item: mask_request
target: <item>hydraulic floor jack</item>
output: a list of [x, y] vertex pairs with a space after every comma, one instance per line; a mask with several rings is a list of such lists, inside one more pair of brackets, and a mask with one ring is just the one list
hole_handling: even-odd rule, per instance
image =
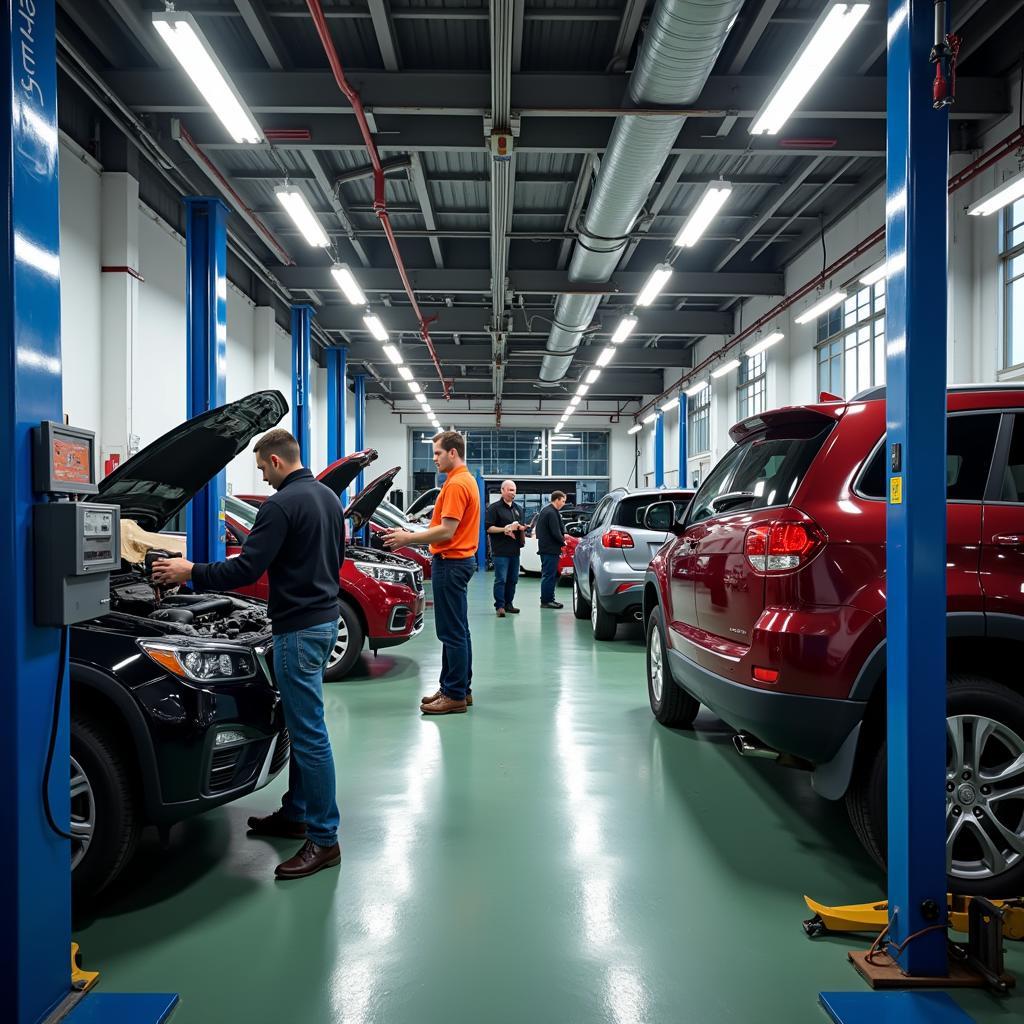
[[[1003, 969], [1003, 939], [1024, 940], [1024, 899], [996, 900], [947, 894], [948, 926], [952, 931], [968, 934], [967, 943], [949, 943], [951, 963], [960, 965], [992, 989], [1004, 993], [1015, 984], [1015, 979]], [[877, 935], [877, 947], [888, 924], [888, 901], [846, 906], [825, 906], [805, 896], [805, 902], [814, 916], [802, 923], [806, 934], [812, 938], [831, 934], [870, 933]]]

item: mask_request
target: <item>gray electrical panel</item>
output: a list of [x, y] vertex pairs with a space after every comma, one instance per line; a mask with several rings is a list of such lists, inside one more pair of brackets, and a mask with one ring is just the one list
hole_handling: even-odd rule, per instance
[[33, 506], [33, 546], [35, 554], [35, 618], [38, 625], [67, 625], [104, 615], [109, 611], [109, 578], [111, 571], [120, 567], [120, 506], [82, 502], [57, 501]]

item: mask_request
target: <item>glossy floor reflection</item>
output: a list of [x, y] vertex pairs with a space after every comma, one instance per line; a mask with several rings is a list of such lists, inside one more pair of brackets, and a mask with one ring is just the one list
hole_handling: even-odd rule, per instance
[[[537, 580], [520, 583], [521, 615], [497, 621], [490, 607], [488, 575], [471, 584], [477, 704], [467, 715], [425, 720], [418, 712], [419, 697], [436, 685], [440, 651], [429, 629], [411, 643], [363, 663], [351, 679], [328, 688], [327, 711], [337, 763], [343, 851], [342, 869], [290, 884], [272, 881], [273, 866], [297, 844], [245, 838], [245, 817], [274, 808], [284, 783], [176, 829], [166, 852], [148, 834], [132, 870], [118, 883], [101, 915], [75, 929], [88, 968], [102, 971], [102, 991], [180, 991], [175, 1024], [294, 1021], [306, 1024], [476, 1024], [652, 1024], [656, 1022], [823, 1021], [816, 992], [862, 987], [845, 961], [846, 940], [804, 938], [802, 892], [836, 904], [876, 898], [884, 883], [859, 850], [840, 807], [816, 799], [802, 774], [736, 758], [724, 727], [702, 713], [693, 732], [671, 732], [655, 725], [647, 705], [640, 628], [621, 627], [616, 642], [596, 644], [570, 611], [540, 611]], [[955, 997], [978, 1021], [1022, 1019], [1024, 994], [1001, 1000], [973, 992]], [[1024, 978], [1024, 950], [1018, 942], [1007, 963]]]

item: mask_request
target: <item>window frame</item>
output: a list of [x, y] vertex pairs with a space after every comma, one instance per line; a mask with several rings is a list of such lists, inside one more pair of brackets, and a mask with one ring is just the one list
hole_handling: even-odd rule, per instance
[[[738, 420], [742, 421], [765, 411], [767, 403], [767, 352], [761, 352], [753, 356], [746, 355], [742, 358], [737, 387], [737, 404]], [[748, 376], [754, 363], [759, 364], [752, 376]], [[749, 407], [744, 410], [745, 403], [751, 403]]]
[[[852, 293], [840, 306], [820, 315], [816, 322], [817, 340], [815, 344], [815, 380], [818, 391], [825, 391], [850, 399], [859, 392], [885, 384], [885, 322], [887, 303], [886, 283], [884, 278], [872, 285], [862, 285], [856, 281], [845, 285]], [[847, 363], [851, 352], [858, 367], [857, 386], [848, 390]], [[867, 369], [871, 380], [860, 381], [859, 352], [862, 347], [868, 347]], [[866, 290], [869, 294], [867, 302], [868, 315], [861, 319], [860, 312], [864, 305], [860, 298]], [[832, 361], [837, 360], [841, 383], [838, 387], [833, 378]], [[822, 379], [822, 369], [826, 364], [829, 368], [827, 386]], [[848, 322], [849, 313], [847, 308], [852, 301], [855, 320]], [[857, 337], [862, 330], [867, 330], [867, 338], [861, 342]], [[831, 320], [838, 317], [838, 325], [831, 330]], [[853, 335], [853, 345], [846, 344]], [[838, 352], [831, 351], [838, 345]]]
[[[697, 458], [705, 454], [709, 454], [711, 450], [710, 414], [712, 391], [710, 383], [694, 396], [688, 396], [687, 407], [687, 459]], [[706, 439], [706, 446], [698, 449], [693, 445], [699, 433]], [[695, 401], [706, 395], [706, 401]], [[703, 425], [703, 432], [699, 429]]]
[[[1000, 372], [1010, 372], [1024, 368], [1024, 336], [1019, 341], [1022, 357], [1018, 362], [1011, 362], [1013, 318], [1008, 314], [1011, 309], [1010, 291], [1013, 285], [1017, 285], [1021, 292], [1021, 301], [1024, 302], [1024, 271], [1009, 280], [1010, 265], [1017, 259], [1024, 259], [1024, 236], [1017, 246], [1011, 246], [1010, 241], [1015, 228], [1024, 234], [1024, 199], [1020, 199], [1004, 209], [1000, 214], [999, 258], [1000, 262], [1000, 313], [1002, 321], [999, 367]], [[1021, 221], [1014, 226], [1014, 211], [1019, 206]]]

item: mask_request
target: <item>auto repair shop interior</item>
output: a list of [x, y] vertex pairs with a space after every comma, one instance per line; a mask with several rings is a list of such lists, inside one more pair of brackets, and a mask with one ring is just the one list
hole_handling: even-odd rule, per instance
[[[3, 1021], [601, 1024], [751, 1021], [998, 1021], [1024, 1018], [1024, 1], [992, 0], [9, 0], [4, 21], [7, 96], [4, 398], [9, 442], [1, 539], [10, 584], [1, 639], [11, 658], [1, 714]], [[274, 878], [296, 840], [247, 834], [247, 820], [279, 808], [294, 757], [275, 671], [266, 577], [231, 594], [160, 585], [160, 558], [218, 561], [241, 552], [272, 489], [254, 462], [254, 442], [277, 425], [296, 435], [304, 464], [339, 496], [346, 522], [337, 639], [324, 667], [323, 697], [340, 809], [340, 863], [299, 881]], [[524, 536], [513, 611], [494, 601], [495, 540], [481, 527], [468, 594], [474, 704], [452, 715], [420, 713], [443, 670], [431, 556], [421, 545], [386, 551], [386, 529], [422, 532], [441, 508], [433, 439], [442, 429], [464, 434], [467, 466], [485, 508], [511, 479]], [[565, 538], [548, 600], [534, 521], [558, 491]]]

